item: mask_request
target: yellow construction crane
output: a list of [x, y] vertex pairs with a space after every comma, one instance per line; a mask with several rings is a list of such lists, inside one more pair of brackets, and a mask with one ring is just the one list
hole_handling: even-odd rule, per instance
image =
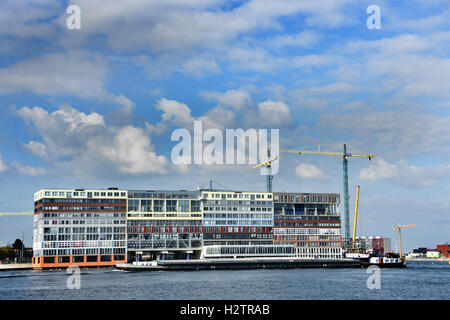
[[338, 156], [343, 158], [343, 189], [344, 203], [345, 225], [345, 236], [348, 240], [350, 237], [349, 206], [348, 183], [348, 158], [353, 157], [368, 158], [369, 162], [374, 156], [374, 154], [364, 154], [354, 148], [351, 148], [361, 153], [354, 154], [347, 152], [347, 145], [343, 143], [343, 153], [337, 152], [326, 152], [320, 151], [320, 144], [317, 151], [304, 151], [285, 149], [280, 149], [279, 152], [287, 153], [291, 153], [300, 155], [304, 154], [315, 155], [334, 156]]
[[[258, 164], [253, 167], [253, 169], [257, 169], [263, 166], [265, 166], [270, 170], [272, 162], [278, 159], [278, 156], [276, 156], [270, 159], [270, 150], [268, 150], [267, 154], [269, 160], [266, 161]], [[266, 185], [267, 183], [267, 192], [270, 193], [272, 192], [272, 184], [273, 176], [271, 173], [271, 171], [269, 171], [266, 180], [267, 180]]]
[[0, 216], [22, 216], [27, 215], [25, 216], [33, 215], [33, 212], [0, 212]]
[[359, 198], [359, 194], [360, 186], [357, 186], [356, 199], [355, 207], [354, 222], [353, 230], [352, 243], [352, 248], [355, 248], [355, 238], [356, 234], [357, 218], [358, 208]]
[[392, 228], [395, 230], [396, 228], [398, 231], [398, 238], [399, 248], [400, 258], [404, 259], [403, 258], [402, 250], [401, 239], [401, 229], [403, 228], [416, 226], [414, 224], [408, 225], [403, 225], [403, 226], [398, 223], [398, 225]]

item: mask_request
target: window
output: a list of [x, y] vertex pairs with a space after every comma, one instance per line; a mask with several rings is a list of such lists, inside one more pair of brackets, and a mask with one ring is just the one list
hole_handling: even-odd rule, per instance
[[101, 262], [108, 262], [112, 261], [111, 256], [112, 255], [103, 255], [105, 256], [101, 256], [100, 259]]
[[198, 200], [192, 200], [191, 203], [191, 212], [198, 212], [202, 211], [200, 209], [200, 201]]
[[96, 256], [86, 256], [86, 262], [96, 262], [98, 261], [98, 257]]
[[166, 211], [169, 212], [176, 212], [177, 210], [177, 200], [166, 200], [166, 207], [167, 207]]
[[187, 200], [179, 200], [178, 202], [179, 208], [179, 212], [190, 212], [190, 207], [189, 202], [191, 201]]
[[165, 200], [154, 200], [154, 211], [157, 212], [164, 212], [164, 204]]
[[141, 208], [142, 212], [152, 212], [152, 200], [141, 200]]
[[43, 262], [44, 264], [55, 263], [55, 257], [44, 257]]
[[128, 200], [128, 212], [138, 212], [139, 210], [139, 200]]
[[64, 256], [62, 257], [58, 257], [58, 263], [70, 263], [70, 256]]

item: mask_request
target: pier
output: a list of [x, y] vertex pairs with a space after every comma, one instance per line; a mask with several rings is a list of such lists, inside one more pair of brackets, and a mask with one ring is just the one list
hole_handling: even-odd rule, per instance
[[272, 269], [276, 268], [280, 269], [295, 268], [361, 268], [361, 262], [350, 259], [311, 259], [288, 257], [287, 258], [281, 257], [275, 258], [269, 257], [261, 258], [236, 258], [214, 259], [177, 260], [166, 260], [143, 262], [135, 262], [131, 264], [117, 264], [116, 268], [120, 270], [133, 271], [169, 271], [192, 270], [214, 270], [237, 269]]

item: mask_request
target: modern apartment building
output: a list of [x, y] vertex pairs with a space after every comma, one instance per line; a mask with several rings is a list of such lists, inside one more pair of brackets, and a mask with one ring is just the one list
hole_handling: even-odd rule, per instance
[[72, 265], [85, 266], [112, 266], [118, 263], [147, 260], [170, 259], [193, 259], [205, 257], [280, 255], [325, 258], [340, 258], [342, 241], [340, 230], [339, 194], [317, 194], [277, 193], [219, 190], [178, 191], [170, 190], [120, 190], [115, 187], [103, 190], [79, 189], [44, 189], [35, 193], [34, 238], [33, 268], [58, 268]]
[[33, 268], [49, 268], [66, 267], [71, 265], [88, 266], [110, 266], [126, 261], [126, 234], [127, 190], [119, 190], [115, 187], [107, 190], [75, 189], [44, 189], [35, 193], [34, 198]]
[[203, 226], [202, 231], [205, 246], [212, 245], [260, 245], [273, 243], [273, 208], [272, 193], [258, 192], [222, 191], [203, 191], [204, 204], [203, 211]]
[[165, 259], [198, 257], [202, 248], [203, 235], [202, 230], [203, 209], [202, 192], [198, 191], [181, 191], [129, 190], [128, 195], [127, 218], [127, 238], [128, 260], [133, 261], [145, 259]]
[[340, 199], [339, 194], [305, 193], [283, 193], [273, 192], [274, 206], [274, 243], [291, 244], [296, 246], [297, 250], [297, 256], [309, 258], [338, 258], [342, 257], [342, 246], [341, 223], [339, 208]]

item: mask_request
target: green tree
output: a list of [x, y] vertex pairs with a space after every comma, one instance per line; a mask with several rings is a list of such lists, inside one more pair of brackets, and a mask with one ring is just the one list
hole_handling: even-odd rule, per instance
[[13, 248], [18, 250], [22, 250], [23, 244], [23, 243], [20, 239], [16, 239], [13, 244]]
[[0, 260], [3, 260], [7, 258], [12, 259], [14, 258], [14, 251], [13, 247], [7, 245], [5, 246], [0, 247]]

